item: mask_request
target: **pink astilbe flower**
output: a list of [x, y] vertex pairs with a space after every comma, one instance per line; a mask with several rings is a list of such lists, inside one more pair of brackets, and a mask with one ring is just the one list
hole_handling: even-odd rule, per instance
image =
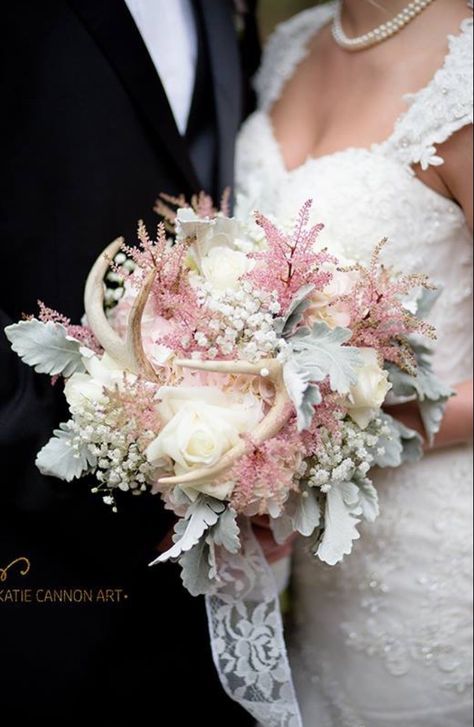
[[[291, 419], [283, 428], [278, 435], [259, 446], [254, 446], [252, 450], [234, 465], [229, 478], [237, 482], [232, 495], [231, 504], [239, 512], [243, 512], [250, 507], [258, 506], [259, 514], [265, 514], [268, 510], [268, 503], [281, 508], [286, 501], [290, 492], [297, 489], [296, 474], [305, 454], [301, 438], [297, 430], [295, 420]], [[252, 440], [250, 436], [246, 440], [252, 445]]]
[[109, 418], [113, 419], [114, 427], [118, 429], [126, 429], [130, 444], [137, 443], [142, 453], [163, 426], [156, 409], [154, 396], [158, 387], [154, 387], [148, 382], [139, 378], [133, 381], [124, 374], [122, 386], [118, 388], [106, 390], [107, 402], [104, 407], [108, 414]]
[[155, 314], [169, 321], [173, 321], [180, 339], [186, 332], [194, 330], [199, 313], [199, 307], [195, 291], [190, 284], [187, 268], [184, 262], [188, 249], [186, 243], [172, 245], [166, 235], [166, 230], [163, 222], [158, 225], [157, 239], [152, 241], [142, 220], [137, 231], [140, 245], [137, 249], [124, 245], [124, 250], [138, 267], [133, 276], [132, 282], [139, 288], [143, 284], [144, 278], [152, 271], [156, 272], [151, 293]]
[[70, 319], [57, 311], [46, 306], [42, 301], [38, 300], [39, 311], [38, 318], [42, 323], [53, 322], [61, 325], [67, 330], [67, 335], [75, 339], [95, 353], [100, 355], [103, 351], [100, 344], [89, 327], [85, 325], [75, 325], [71, 323]]
[[331, 281], [332, 273], [322, 268], [325, 263], [336, 263], [335, 259], [324, 250], [316, 251], [315, 246], [319, 232], [324, 228], [321, 223], [308, 228], [312, 200], [308, 200], [301, 209], [293, 235], [288, 235], [283, 232], [264, 215], [257, 213], [256, 220], [265, 233], [268, 248], [264, 251], [250, 254], [257, 262], [255, 268], [245, 276], [256, 288], [269, 292], [276, 291], [283, 311], [287, 309], [294, 295], [302, 286], [310, 284], [321, 290]]
[[358, 347], [370, 347], [376, 349], [383, 360], [395, 363], [403, 369], [411, 371], [416, 367], [416, 362], [406, 337], [415, 333], [425, 335], [431, 338], [435, 337], [434, 328], [408, 311], [404, 305], [403, 300], [412, 290], [420, 286], [429, 289], [433, 289], [426, 276], [421, 274], [403, 275], [396, 277], [380, 263], [380, 254], [388, 239], [383, 239], [376, 248], [367, 268], [359, 264], [352, 267], [359, 273], [359, 281], [350, 295], [340, 298], [348, 304], [351, 320], [349, 326], [353, 332], [351, 344]]

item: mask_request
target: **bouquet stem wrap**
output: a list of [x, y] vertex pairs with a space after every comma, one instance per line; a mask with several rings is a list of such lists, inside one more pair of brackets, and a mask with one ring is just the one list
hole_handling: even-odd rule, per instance
[[237, 702], [258, 721], [261, 727], [303, 727], [301, 716], [295, 692], [284, 639], [281, 613], [275, 578], [254, 535], [250, 524], [245, 518], [240, 521], [242, 544], [242, 550], [234, 556], [222, 549], [218, 566], [219, 584], [212, 594], [205, 596], [214, 662], [224, 689], [231, 698]]

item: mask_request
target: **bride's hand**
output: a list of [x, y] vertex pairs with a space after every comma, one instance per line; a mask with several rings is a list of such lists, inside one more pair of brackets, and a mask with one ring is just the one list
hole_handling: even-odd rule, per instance
[[284, 544], [280, 545], [275, 542], [273, 535], [268, 516], [260, 516], [252, 518], [252, 524], [254, 533], [257, 538], [267, 560], [270, 564], [275, 563], [291, 555], [293, 545], [296, 535], [292, 535]]
[[415, 402], [407, 402], [409, 403], [392, 405], [386, 407], [386, 412], [395, 419], [410, 429], [416, 431], [425, 440], [426, 435], [423, 423], [420, 414], [418, 404]]
[[[471, 441], [473, 436], [473, 420], [472, 416], [473, 388], [472, 379], [458, 385], [455, 389], [455, 395], [448, 401], [440, 430], [436, 437], [431, 448], [426, 442], [425, 449], [434, 449]], [[419, 411], [418, 405], [414, 402], [386, 407], [388, 413], [411, 429], [416, 430], [426, 441], [426, 435]]]

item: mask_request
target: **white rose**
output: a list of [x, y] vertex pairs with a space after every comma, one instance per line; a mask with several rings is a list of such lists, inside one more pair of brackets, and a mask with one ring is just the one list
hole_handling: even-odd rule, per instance
[[254, 261], [248, 257], [245, 253], [223, 247], [213, 247], [206, 256], [201, 259], [201, 273], [205, 280], [211, 284], [214, 289], [223, 291], [227, 289], [236, 287], [240, 278], [249, 271], [253, 267]]
[[[147, 457], [150, 463], [156, 466], [162, 466], [169, 458], [173, 462], [175, 474], [184, 474], [198, 467], [211, 467], [219, 462], [223, 455], [240, 441], [240, 434], [251, 432], [263, 416], [262, 404], [255, 396], [226, 393], [214, 387], [183, 387], [179, 388], [163, 387], [158, 393], [160, 403], [157, 408], [159, 414], [166, 424], [158, 436], [147, 448]], [[210, 484], [182, 488], [194, 499], [200, 491], [220, 499], [227, 499], [232, 492], [233, 482], [218, 486]]]
[[364, 365], [359, 369], [357, 384], [351, 387], [348, 399], [348, 406], [350, 417], [364, 430], [379, 411], [391, 386], [388, 380], [388, 374], [379, 365], [376, 350], [369, 348], [359, 349]]
[[352, 271], [347, 272], [334, 270], [331, 282], [325, 287], [324, 291], [316, 290], [309, 296], [310, 307], [308, 309], [306, 315], [311, 322], [318, 320], [324, 321], [331, 329], [338, 327], [348, 327], [351, 320], [351, 316], [349, 306], [342, 301], [332, 304], [336, 297], [349, 295], [352, 291], [357, 283], [359, 278], [359, 273]]
[[[119, 386], [123, 383], [124, 371], [108, 354], [104, 354], [101, 358], [95, 355], [88, 357], [82, 357], [88, 373], [76, 373], [66, 382], [64, 391], [66, 399], [70, 407], [75, 407], [80, 406], [87, 402], [91, 403], [103, 401], [104, 397], [103, 388], [113, 388], [117, 385]], [[127, 373], [127, 377], [136, 378], [132, 375]]]
[[308, 298], [310, 304], [307, 310], [306, 315], [307, 319], [312, 323], [316, 321], [323, 321], [329, 328], [333, 329], [337, 327], [347, 327], [350, 323], [351, 317], [347, 307], [339, 303], [331, 305], [334, 297], [322, 291], [316, 290]]

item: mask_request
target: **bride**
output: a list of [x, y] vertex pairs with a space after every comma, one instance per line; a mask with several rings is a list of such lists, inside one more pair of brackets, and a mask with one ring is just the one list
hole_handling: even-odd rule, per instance
[[[435, 371], [455, 389], [439, 435], [422, 462], [376, 476], [382, 509], [379, 521], [361, 531], [361, 539], [344, 563], [331, 569], [313, 561], [303, 550], [297, 552], [293, 574], [295, 622], [290, 639], [294, 673], [306, 727], [467, 727], [472, 724], [471, 587], [471, 426], [472, 311], [471, 307], [472, 143], [472, 15], [464, 0], [417, 0], [408, 4], [406, 0], [345, 0], [316, 6], [280, 26], [270, 40], [256, 82], [260, 106], [242, 129], [237, 162], [240, 212], [245, 215], [253, 207], [283, 220], [309, 197], [314, 198], [314, 218], [326, 225], [320, 241], [348, 260], [367, 260], [376, 243], [386, 235], [385, 261], [396, 269], [426, 272], [443, 290], [431, 315], [438, 331]], [[423, 430], [416, 410], [408, 403], [393, 412], [410, 427]]]

